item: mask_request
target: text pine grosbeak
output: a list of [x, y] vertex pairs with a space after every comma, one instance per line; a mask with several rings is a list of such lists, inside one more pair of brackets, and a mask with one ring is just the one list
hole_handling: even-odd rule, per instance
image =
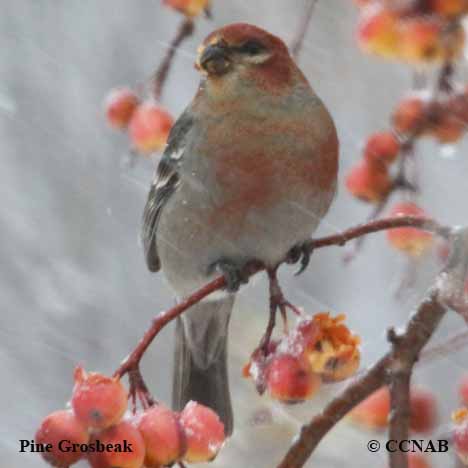
[[287, 47], [280, 39], [252, 25], [233, 23], [210, 34], [200, 47], [197, 67], [202, 75], [200, 87], [192, 102], [174, 125], [151, 187], [144, 213], [142, 234], [148, 267], [152, 271], [163, 270], [179, 299], [195, 291], [221, 272], [225, 274], [230, 287], [223, 296], [211, 297], [194, 306], [177, 324], [173, 402], [175, 409], [182, 409], [188, 400], [196, 400], [214, 409], [224, 421], [226, 434], [232, 433], [232, 416], [226, 362], [228, 324], [240, 278], [239, 272], [248, 260], [257, 259], [272, 267], [282, 260], [292, 248], [308, 239], [326, 213], [335, 194], [338, 161], [338, 142], [334, 124], [328, 112], [290, 56]]

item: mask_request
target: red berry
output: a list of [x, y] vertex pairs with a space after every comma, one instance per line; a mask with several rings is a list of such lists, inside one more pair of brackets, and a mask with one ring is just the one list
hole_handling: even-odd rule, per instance
[[180, 422], [185, 432], [187, 444], [187, 451], [183, 459], [191, 463], [212, 461], [217, 455], [225, 440], [224, 426], [216, 413], [209, 408], [193, 401], [189, 401], [180, 415]]
[[148, 409], [138, 418], [137, 427], [141, 434], [145, 442], [146, 450], [145, 464], [150, 467], [171, 465], [182, 458], [186, 449], [185, 433], [179, 421], [178, 415], [163, 405], [157, 405]]
[[460, 459], [465, 465], [468, 464], [468, 408], [463, 408], [454, 412], [452, 416], [455, 425], [452, 434], [452, 441], [456, 452]]
[[75, 384], [71, 401], [72, 407], [78, 419], [88, 427], [99, 429], [104, 429], [118, 422], [126, 411], [127, 407], [127, 393], [125, 388], [119, 379], [108, 377], [98, 373], [86, 373], [81, 367], [77, 367], [75, 371]]
[[352, 421], [371, 429], [380, 429], [386, 427], [388, 423], [390, 411], [390, 394], [387, 387], [383, 387], [371, 395], [352, 410], [350, 414]]
[[44, 459], [52, 466], [65, 468], [77, 462], [84, 455], [79, 451], [73, 452], [64, 451], [60, 450], [60, 441], [67, 441], [67, 446], [74, 444], [88, 444], [89, 436], [86, 427], [82, 424], [70, 410], [61, 410], [52, 413], [43, 420], [36, 434], [35, 439], [36, 443], [41, 444], [51, 444], [51, 451], [41, 453]]
[[436, 426], [438, 418], [437, 405], [436, 399], [431, 392], [417, 387], [411, 389], [410, 401], [411, 413], [410, 428], [414, 431], [420, 433], [427, 433], [433, 430]]
[[288, 354], [281, 354], [273, 357], [269, 363], [266, 372], [266, 380], [268, 393], [274, 399], [287, 403], [291, 403], [303, 401], [312, 398], [321, 386], [321, 378], [316, 374], [312, 372], [307, 360], [302, 357], [298, 357]]
[[145, 454], [145, 445], [142, 437], [138, 430], [128, 421], [121, 421], [121, 422], [102, 431], [94, 435], [91, 441], [92, 444], [100, 444], [107, 447], [104, 451], [89, 452], [88, 459], [92, 468], [141, 468], [144, 462]]
[[133, 91], [127, 88], [117, 88], [110, 91], [105, 101], [105, 112], [109, 125], [117, 129], [123, 129], [127, 127], [133, 114], [139, 103], [139, 99]]
[[148, 154], [160, 150], [165, 146], [168, 136], [173, 124], [173, 120], [169, 113], [165, 110], [152, 102], [144, 102], [136, 109], [130, 122], [129, 127], [129, 132], [131, 140], [137, 150], [144, 154]]
[[198, 16], [205, 8], [209, 7], [210, 0], [163, 0], [164, 4], [190, 17]]
[[394, 133], [389, 131], [384, 131], [373, 134], [368, 140], [364, 152], [364, 157], [370, 165], [389, 165], [395, 161], [400, 151], [400, 142]]
[[431, 127], [428, 133], [438, 140], [442, 144], [456, 143], [462, 138], [465, 132], [465, 123], [448, 107], [442, 108], [437, 120]]
[[431, 464], [429, 462], [422, 454], [418, 453], [408, 453], [408, 468], [431, 468]]
[[[417, 228], [407, 227], [400, 227], [402, 228], [389, 229], [387, 232], [387, 236], [388, 240], [393, 247], [406, 253], [412, 256], [420, 256], [432, 245], [433, 237], [431, 233]], [[411, 202], [403, 202], [394, 206], [390, 213], [390, 216], [413, 216], [421, 218], [428, 218], [428, 217], [425, 211], [417, 205]]]
[[346, 178], [346, 187], [351, 194], [360, 199], [367, 202], [378, 202], [384, 199], [389, 192], [392, 184], [389, 174], [386, 168], [376, 167], [364, 160], [358, 164], [351, 168]]
[[464, 375], [461, 380], [458, 387], [458, 392], [460, 399], [461, 403], [468, 406], [468, 375]]
[[404, 99], [399, 103], [394, 111], [392, 118], [393, 126], [396, 131], [401, 134], [411, 134], [420, 130], [425, 121], [426, 117], [425, 113], [426, 111], [426, 102], [420, 97], [411, 96]]

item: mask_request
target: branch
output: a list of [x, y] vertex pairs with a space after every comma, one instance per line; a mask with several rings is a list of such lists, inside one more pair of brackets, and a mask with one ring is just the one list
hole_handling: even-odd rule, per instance
[[[410, 193], [413, 197], [419, 193], [419, 178], [415, 148], [418, 139], [422, 137], [426, 131], [430, 129], [439, 118], [443, 110], [439, 104], [439, 98], [441, 94], [448, 94], [453, 93], [452, 81], [455, 69], [454, 65], [451, 61], [447, 61], [441, 68], [437, 78], [437, 83], [435, 91], [430, 101], [426, 104], [424, 112], [419, 124], [410, 134], [402, 138], [398, 173], [390, 190], [371, 212], [367, 220], [371, 221], [377, 218], [387, 206], [390, 200], [395, 193], [405, 192]], [[345, 263], [352, 261], [363, 247], [364, 239], [359, 239], [350, 251], [345, 254], [344, 259]], [[412, 170], [408, 171], [408, 167], [412, 162]], [[452, 47], [448, 43], [446, 47]], [[420, 88], [416, 85], [416, 89]]]
[[[400, 441], [409, 439], [410, 403], [410, 384], [413, 367], [419, 356], [418, 354], [408, 353], [404, 346], [399, 345], [401, 337], [396, 333], [394, 329], [390, 329], [388, 336], [389, 340], [392, 344], [392, 354], [391, 365], [389, 369], [391, 412], [389, 434], [389, 440], [395, 440]], [[408, 468], [407, 453], [397, 450], [390, 453], [390, 468]]]
[[[409, 413], [408, 409], [409, 385], [411, 371], [421, 352], [435, 331], [450, 305], [446, 298], [453, 296], [447, 293], [453, 290], [453, 284], [458, 284], [461, 275], [468, 267], [468, 228], [453, 231], [450, 236], [454, 243], [450, 259], [446, 268], [437, 278], [434, 285], [429, 291], [427, 297], [420, 305], [401, 334], [391, 331], [389, 337], [393, 345], [392, 349], [364, 374], [356, 378], [309, 423], [303, 426], [299, 436], [277, 468], [298, 468], [303, 466], [324, 436], [350, 411], [359, 403], [376, 390], [389, 382], [393, 388], [392, 395], [392, 410], [395, 411], [397, 405], [401, 405], [396, 415], [392, 416], [391, 429], [392, 438], [404, 437], [408, 430]], [[406, 455], [392, 456], [391, 466], [397, 468], [405, 467]], [[399, 389], [403, 394], [397, 395]]]
[[[115, 371], [114, 376], [121, 377], [130, 371], [137, 369], [144, 354], [154, 339], [164, 326], [182, 314], [193, 305], [199, 302], [212, 293], [222, 289], [226, 286], [225, 278], [221, 276], [215, 279], [172, 308], [160, 314], [154, 319], [152, 324], [134, 350], [121, 364], [119, 368]], [[398, 227], [415, 227], [430, 231], [447, 238], [451, 233], [451, 229], [431, 220], [414, 217], [397, 217], [380, 220], [365, 224], [346, 230], [339, 234], [311, 240], [304, 245], [309, 251], [333, 245], [341, 246], [355, 238], [372, 233]], [[243, 272], [243, 277], [248, 278], [265, 269], [264, 264], [255, 261], [248, 263]]]
[[156, 72], [154, 78], [154, 96], [156, 100], [160, 100], [165, 82], [166, 82], [171, 65], [177, 50], [184, 40], [192, 35], [194, 30], [194, 25], [192, 19], [184, 19], [180, 25], [174, 38], [171, 42], [167, 51], [166, 55], [163, 59]]
[[375, 220], [349, 229], [338, 234], [309, 241], [306, 245], [312, 251], [316, 249], [333, 245], [342, 246], [351, 240], [368, 234], [399, 227], [412, 227], [417, 228], [431, 232], [445, 238], [450, 237], [452, 230], [450, 227], [444, 226], [432, 220], [418, 217], [408, 216], [399, 216]]
[[[290, 448], [278, 468], [298, 468], [303, 466], [324, 436], [350, 411], [358, 404], [379, 388], [386, 384], [388, 367], [392, 364], [392, 352], [389, 352], [370, 368], [368, 372], [353, 381], [309, 423], [303, 426], [299, 436]], [[436, 291], [430, 291], [427, 298], [422, 302], [417, 311], [410, 321], [400, 341], [400, 346], [409, 347], [416, 357], [432, 335], [447, 310], [438, 302]]]
[[318, 0], [307, 0], [307, 4], [305, 8], [305, 12], [301, 18], [301, 22], [298, 31], [297, 35], [292, 42], [291, 47], [290, 47], [293, 58], [297, 61], [303, 46], [304, 41], [310, 22], [312, 18], [313, 12]]

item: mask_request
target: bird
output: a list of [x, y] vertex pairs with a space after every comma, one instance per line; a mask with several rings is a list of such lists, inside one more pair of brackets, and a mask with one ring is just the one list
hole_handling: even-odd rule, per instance
[[274, 269], [289, 255], [305, 254], [304, 243], [316, 229], [328, 210], [336, 194], [339, 145], [336, 128], [329, 112], [291, 56], [287, 46], [280, 38], [254, 25], [236, 22], [216, 30], [207, 36], [199, 48], [195, 66], [201, 74], [200, 84], [192, 101], [174, 124], [153, 178], [144, 210], [141, 235], [147, 266], [151, 272], [162, 271], [179, 302], [222, 273], [226, 279], [227, 287], [191, 307], [176, 323], [172, 406], [180, 411], [188, 401], [194, 400], [213, 409], [224, 423], [226, 436], [233, 433], [233, 418], [227, 364], [228, 328], [237, 290], [244, 281], [242, 270], [248, 262], [254, 260]]

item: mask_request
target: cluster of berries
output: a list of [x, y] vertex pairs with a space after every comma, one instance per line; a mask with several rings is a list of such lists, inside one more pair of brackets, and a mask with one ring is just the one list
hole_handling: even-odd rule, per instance
[[210, 0], [163, 0], [163, 4], [182, 13], [190, 18], [197, 16], [204, 11], [206, 11], [210, 6]]
[[322, 383], [335, 382], [347, 379], [357, 371], [360, 363], [359, 338], [351, 333], [344, 323], [344, 314], [332, 319], [329, 313], [320, 313], [311, 318], [302, 318], [291, 331], [278, 340], [270, 340], [267, 346], [262, 346], [253, 353], [249, 362], [244, 368], [244, 376], [253, 379], [260, 395], [267, 391], [271, 398], [287, 403], [300, 402], [311, 398], [318, 390]]
[[349, 171], [346, 180], [347, 189], [355, 197], [370, 203], [378, 203], [385, 199], [398, 181], [392, 180], [391, 167], [397, 160], [402, 151], [403, 142], [416, 138], [427, 136], [433, 137], [441, 144], [455, 143], [462, 138], [468, 127], [468, 88], [434, 100], [428, 94], [414, 92], [401, 100], [396, 107], [392, 116], [392, 130], [376, 132], [369, 137], [364, 147], [362, 160]]
[[459, 20], [468, 13], [468, 2], [464, 0], [404, 0], [396, 2], [392, 0], [354, 0], [360, 9], [360, 20], [357, 34], [359, 44], [363, 50], [386, 58], [393, 59], [417, 65], [443, 62], [456, 59], [462, 54], [465, 42], [465, 32]]
[[427, 136], [435, 138], [441, 144], [449, 144], [458, 142], [465, 134], [468, 122], [468, 88], [450, 92], [448, 95], [441, 95], [435, 100], [430, 94], [423, 92], [413, 92], [400, 101], [393, 113], [392, 120], [394, 131], [404, 138], [412, 136], [422, 137]]
[[135, 92], [128, 88], [116, 88], [111, 91], [105, 101], [105, 110], [107, 121], [112, 128], [120, 130], [127, 130], [134, 149], [140, 153], [146, 155], [162, 150], [165, 145], [170, 131], [173, 125], [173, 119], [167, 111], [152, 100], [141, 102], [139, 98]]
[[[108, 377], [98, 373], [87, 373], [79, 366], [75, 371], [75, 383], [71, 400], [71, 409], [53, 412], [42, 421], [35, 438], [37, 444], [49, 445], [50, 450], [42, 452], [44, 459], [53, 466], [65, 468], [85, 458], [92, 468], [110, 468], [114, 467], [127, 468], [161, 468], [182, 460], [189, 462], [207, 462], [215, 458], [225, 440], [224, 427], [217, 415], [210, 409], [195, 402], [189, 402], [181, 413], [175, 413], [160, 403], [148, 408], [141, 413], [125, 417], [127, 409], [128, 395], [126, 389], [118, 378]], [[73, 447], [74, 451], [64, 451], [59, 444], [65, 439], [69, 447]], [[131, 451], [124, 448], [131, 447]]]
[[[389, 421], [391, 408], [389, 391], [387, 387], [382, 387], [353, 409], [349, 416], [350, 420], [354, 423], [371, 430], [381, 430], [387, 428]], [[438, 421], [438, 412], [436, 400], [432, 393], [425, 389], [418, 387], [412, 387], [410, 394], [410, 428], [414, 433], [425, 434], [429, 433], [436, 428]], [[430, 464], [426, 457], [418, 453], [409, 453], [408, 460], [408, 468], [430, 468]]]

